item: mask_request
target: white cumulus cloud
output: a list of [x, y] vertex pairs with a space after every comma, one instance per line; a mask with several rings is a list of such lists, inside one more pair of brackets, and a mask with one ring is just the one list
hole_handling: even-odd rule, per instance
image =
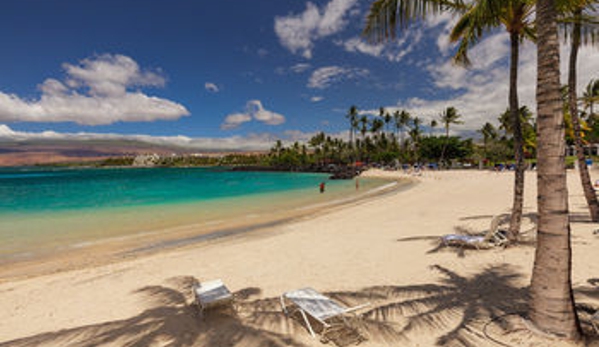
[[0, 121], [7, 122], [73, 122], [86, 125], [112, 124], [119, 121], [134, 122], [161, 120], [173, 120], [189, 114], [188, 110], [182, 105], [169, 100], [147, 95], [138, 90], [130, 91], [134, 87], [163, 87], [166, 81], [160, 74], [142, 70], [134, 60], [126, 56], [105, 54], [92, 58], [85, 59], [76, 64], [62, 64], [67, 76], [64, 81], [50, 78], [44, 81], [39, 87], [42, 94], [38, 100], [30, 100], [0, 91]]
[[327, 66], [315, 70], [311, 75], [308, 82], [308, 87], [314, 89], [325, 89], [329, 87], [333, 84], [345, 80], [357, 79], [369, 75], [369, 70], [358, 68], [350, 68], [335, 66]]
[[224, 121], [221, 125], [221, 130], [230, 130], [238, 127], [242, 124], [254, 120], [261, 122], [268, 125], [278, 125], [282, 124], [287, 120], [284, 116], [275, 112], [267, 110], [264, 108], [260, 100], [251, 100], [246, 103], [246, 109], [245, 113], [236, 113], [226, 116]]
[[413, 51], [421, 41], [423, 37], [423, 31], [419, 29], [413, 29], [411, 30], [407, 30], [396, 40], [390, 42], [377, 44], [371, 44], [358, 37], [353, 37], [344, 41], [337, 41], [336, 44], [342, 46], [345, 51], [349, 52], [366, 54], [374, 57], [387, 59], [388, 61], [395, 62], [401, 61], [405, 56]]
[[229, 130], [234, 129], [238, 127], [242, 124], [248, 122], [252, 120], [252, 116], [248, 114], [238, 113], [234, 113], [236, 114], [231, 114], [226, 116], [224, 121], [221, 125], [221, 129], [225, 130]]
[[331, 0], [322, 9], [310, 2], [307, 3], [305, 11], [300, 14], [292, 14], [275, 18], [275, 31], [282, 45], [295, 54], [298, 53], [309, 60], [312, 56], [312, 51], [314, 47], [314, 41], [334, 34], [342, 30], [347, 24], [347, 17], [350, 11], [358, 2], [357, 0]]

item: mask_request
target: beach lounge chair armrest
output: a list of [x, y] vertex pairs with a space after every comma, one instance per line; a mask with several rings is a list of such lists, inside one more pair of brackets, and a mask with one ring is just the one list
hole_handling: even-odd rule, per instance
[[371, 306], [371, 303], [366, 303], [364, 304], [363, 304], [349, 308], [345, 313], [351, 313], [362, 309], [366, 307]]

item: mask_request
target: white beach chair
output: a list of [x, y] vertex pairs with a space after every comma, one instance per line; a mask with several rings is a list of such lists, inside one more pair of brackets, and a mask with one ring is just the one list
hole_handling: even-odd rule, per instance
[[198, 305], [201, 317], [205, 310], [209, 308], [225, 306], [230, 305], [233, 310], [235, 310], [233, 296], [229, 290], [219, 278], [215, 280], [202, 282], [193, 286], [194, 303]]
[[500, 216], [495, 216], [492, 220], [488, 231], [483, 235], [474, 235], [452, 234], [445, 235], [441, 237], [441, 242], [446, 246], [455, 246], [462, 247], [466, 246], [479, 249], [484, 248], [490, 248], [496, 246], [504, 246], [509, 242], [503, 231], [499, 229]]
[[345, 315], [356, 311], [370, 305], [369, 303], [349, 308], [342, 305], [323, 295], [311, 288], [304, 288], [284, 293], [280, 298], [281, 308], [286, 315], [290, 315], [293, 311], [290, 311], [286, 305], [287, 300], [293, 303], [292, 310], [299, 311], [312, 337], [317, 337], [308, 317], [309, 316], [321, 324], [323, 327], [321, 334], [323, 337], [329, 329], [339, 325], [334, 320], [341, 318], [341, 325], [348, 325]]

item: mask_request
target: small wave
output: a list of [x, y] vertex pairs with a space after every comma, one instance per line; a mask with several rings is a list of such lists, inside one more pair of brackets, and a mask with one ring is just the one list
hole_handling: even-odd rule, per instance
[[337, 199], [331, 200], [327, 202], [323, 203], [300, 207], [295, 209], [297, 211], [302, 211], [311, 210], [317, 208], [338, 205], [358, 200], [364, 197], [376, 194], [383, 191], [387, 190], [399, 184], [397, 182], [393, 182], [368, 190], [368, 191], [356, 196], [348, 197]]

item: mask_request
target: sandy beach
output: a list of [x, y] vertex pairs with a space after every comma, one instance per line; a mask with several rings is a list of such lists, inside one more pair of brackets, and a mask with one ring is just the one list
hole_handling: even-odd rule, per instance
[[[277, 298], [286, 291], [309, 286], [348, 305], [371, 303], [364, 311], [363, 335], [368, 338], [360, 346], [502, 346], [497, 341], [516, 346], [559, 346], [564, 342], [532, 335], [517, 314], [527, 310], [527, 294], [534, 255], [534, 216], [536, 209], [536, 175], [532, 172], [527, 173], [523, 227], [531, 241], [505, 249], [475, 250], [440, 247], [439, 237], [450, 232], [485, 232], [494, 216], [508, 213], [511, 206], [513, 174], [471, 170], [467, 171], [426, 172], [416, 177], [397, 172], [370, 170], [365, 176], [414, 179], [416, 183], [408, 189], [367, 199], [271, 228], [116, 263], [9, 282], [0, 284], [0, 346], [321, 346], [319, 339], [312, 339], [300, 321], [282, 315]], [[568, 178], [573, 239], [573, 285], [577, 302], [599, 307], [599, 263], [597, 259], [599, 236], [592, 234], [598, 226], [589, 219], [577, 172], [570, 170]], [[238, 314], [216, 313], [201, 319], [192, 303], [191, 286], [193, 282], [221, 278], [237, 296]]]

